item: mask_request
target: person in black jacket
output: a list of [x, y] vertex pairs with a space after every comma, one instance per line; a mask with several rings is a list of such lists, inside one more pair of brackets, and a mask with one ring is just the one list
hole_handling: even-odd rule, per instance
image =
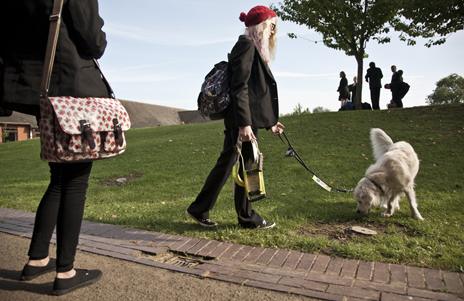
[[376, 67], [374, 62], [370, 62], [369, 67], [366, 72], [365, 79], [369, 84], [371, 98], [372, 108], [375, 110], [380, 110], [379, 102], [380, 96], [380, 90], [382, 86], [381, 83], [381, 79], [384, 77], [380, 68]]
[[[21, 273], [21, 280], [31, 280], [44, 273], [56, 270], [57, 274], [54, 283], [52, 293], [58, 295], [64, 294], [74, 289], [97, 282], [102, 274], [99, 270], [74, 269], [74, 262], [83, 214], [88, 182], [93, 162], [83, 163], [49, 163], [51, 176], [49, 185], [37, 209], [33, 234], [28, 254], [30, 258]], [[0, 55], [4, 63], [4, 72], [2, 106], [24, 113], [39, 116], [39, 93], [49, 28], [49, 18], [52, 11], [53, 0], [3, 0], [0, 5], [0, 34], [2, 41], [0, 48]], [[102, 31], [103, 21], [98, 14], [98, 0], [65, 0], [55, 62], [51, 80], [49, 96], [99, 97], [109, 97], [109, 92], [93, 60], [102, 57], [106, 46], [106, 34]], [[56, 225], [57, 255], [56, 261], [49, 257], [49, 243]]]
[[348, 86], [348, 82], [346, 78], [346, 75], [344, 71], [341, 71], [340, 74], [340, 82], [338, 87], [337, 92], [339, 92], [339, 97], [338, 99], [341, 103], [341, 107], [345, 107], [344, 106], [349, 99], [350, 98], [350, 94]]
[[403, 105], [400, 94], [400, 90], [401, 84], [403, 81], [402, 75], [403, 71], [399, 70], [402, 72], [397, 71], [397, 67], [394, 65], [391, 66], [392, 76], [390, 84], [386, 84], [386, 88], [391, 89], [392, 99], [388, 107], [389, 108], [401, 108], [404, 106]]
[[410, 88], [409, 84], [405, 83], [403, 79], [403, 70], [399, 70], [395, 73], [397, 73], [395, 81], [396, 82], [395, 89], [395, 97], [392, 101], [392, 102], [389, 106], [389, 108], [403, 108], [403, 101], [402, 101], [404, 97], [408, 92]]
[[355, 102], [357, 86], [357, 78], [355, 75], [353, 78], [353, 83], [348, 86], [348, 89], [350, 93], [350, 101], [353, 105]]
[[[10, 110], [3, 107], [2, 106], [3, 88], [3, 81], [4, 69], [3, 60], [1, 56], [0, 57], [0, 117], [7, 117], [11, 116], [13, 112]], [[0, 136], [0, 141], [1, 143], [2, 139]]]
[[[276, 32], [276, 12], [264, 6], [256, 6], [246, 14], [241, 12], [240, 19], [247, 27], [245, 35], [241, 35], [233, 48], [229, 57], [230, 89], [231, 104], [225, 115], [225, 135], [223, 149], [215, 165], [209, 174], [202, 189], [195, 200], [187, 209], [187, 213], [199, 224], [206, 227], [216, 227], [217, 223], [209, 219], [209, 212], [213, 207], [222, 188], [230, 174], [234, 164], [238, 159], [235, 146], [239, 138], [243, 143], [242, 153], [245, 163], [252, 157], [250, 141], [257, 139], [259, 127], [269, 129], [275, 134], [282, 134], [284, 126], [278, 120], [278, 98], [276, 82], [269, 68], [269, 63], [272, 59]], [[276, 224], [266, 220], [253, 210], [242, 186], [235, 185], [234, 199], [239, 225], [245, 228], [271, 228]]]

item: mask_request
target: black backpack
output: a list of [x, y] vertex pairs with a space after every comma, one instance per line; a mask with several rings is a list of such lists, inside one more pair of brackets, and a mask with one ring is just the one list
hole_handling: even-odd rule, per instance
[[401, 82], [399, 85], [398, 91], [398, 95], [400, 99], [404, 98], [404, 97], [408, 92], [410, 88], [410, 85], [405, 82]]
[[197, 102], [199, 112], [204, 116], [214, 120], [225, 118], [224, 117], [225, 110], [229, 107], [231, 100], [230, 101], [229, 87], [228, 62], [222, 61], [215, 65], [211, 71], [205, 76]]

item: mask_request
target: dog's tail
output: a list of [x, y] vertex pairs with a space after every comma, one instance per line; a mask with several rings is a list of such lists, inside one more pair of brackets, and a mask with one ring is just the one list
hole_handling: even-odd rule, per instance
[[378, 160], [383, 154], [387, 152], [391, 145], [394, 143], [390, 137], [382, 130], [378, 128], [372, 128], [370, 132], [370, 138], [373, 149], [373, 152], [375, 160]]

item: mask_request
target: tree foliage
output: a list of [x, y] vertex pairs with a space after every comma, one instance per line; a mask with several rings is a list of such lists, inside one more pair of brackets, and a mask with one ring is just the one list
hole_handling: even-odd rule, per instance
[[330, 110], [326, 108], [319, 106], [320, 107], [316, 107], [313, 109], [313, 113], [321, 113], [330, 112]]
[[308, 114], [312, 112], [308, 109], [310, 108], [305, 108], [299, 103], [297, 103], [297, 104], [294, 108], [292, 113], [288, 115], [293, 116], [300, 116], [304, 114]]
[[400, 39], [407, 42], [410, 46], [416, 44], [415, 38], [420, 37], [428, 39], [425, 46], [429, 47], [433, 45], [437, 45], [445, 43], [448, 35], [457, 31], [464, 29], [464, 1], [460, 0], [443, 0], [435, 1], [413, 0], [403, 0], [401, 4], [398, 16], [392, 23], [397, 31], [401, 32]]
[[315, 107], [312, 112], [313, 113], [317, 113], [330, 112], [330, 110], [321, 106], [317, 106], [319, 107]]
[[383, 35], [391, 30], [387, 22], [393, 20], [398, 10], [395, 4], [395, 0], [349, 1], [291, 0], [283, 0], [277, 8], [278, 15], [283, 19], [305, 26], [322, 34], [324, 44], [331, 48], [344, 51], [347, 55], [356, 56], [357, 54], [364, 55], [365, 44], [372, 38], [374, 38], [381, 42], [388, 42], [389, 38]]
[[436, 88], [432, 94], [428, 95], [426, 102], [432, 105], [441, 104], [447, 104], [464, 103], [464, 78], [457, 74], [452, 74], [440, 80], [436, 84]]

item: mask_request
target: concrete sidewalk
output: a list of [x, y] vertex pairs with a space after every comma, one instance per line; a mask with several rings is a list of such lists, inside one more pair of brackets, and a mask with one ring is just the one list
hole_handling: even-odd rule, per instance
[[[220, 280], [245, 286], [319, 299], [329, 300], [464, 300], [464, 274], [401, 265], [351, 260], [279, 249], [253, 247], [211, 240], [192, 238], [146, 231], [84, 221], [80, 238], [79, 250], [137, 263], [149, 267], [155, 267], [188, 274], [201, 278]], [[34, 214], [15, 210], [0, 208], [0, 232], [25, 237], [31, 236], [34, 219]]]

